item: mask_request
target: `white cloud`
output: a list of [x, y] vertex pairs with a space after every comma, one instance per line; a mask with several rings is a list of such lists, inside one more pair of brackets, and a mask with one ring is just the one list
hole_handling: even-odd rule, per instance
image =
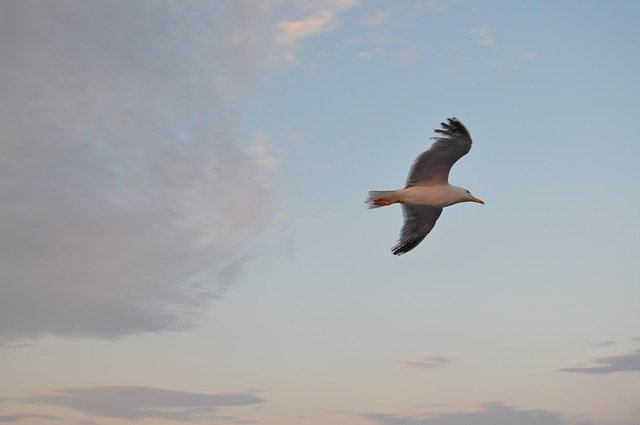
[[96, 416], [134, 420], [153, 418], [183, 421], [191, 421], [211, 414], [224, 407], [253, 405], [265, 402], [263, 398], [253, 393], [246, 392], [213, 394], [189, 392], [137, 386], [99, 386], [80, 388], [51, 388], [35, 392], [28, 397], [25, 402], [44, 404], [73, 409], [92, 416]]
[[496, 45], [496, 40], [489, 29], [486, 27], [479, 27], [471, 30], [470, 29], [470, 33], [475, 37], [478, 44], [484, 47], [492, 47]]
[[377, 49], [371, 49], [360, 51], [356, 54], [356, 57], [361, 60], [367, 60], [372, 58], [373, 57], [383, 55], [385, 53], [383, 49], [375, 48]]
[[384, 425], [517, 425], [590, 425], [584, 421], [576, 421], [557, 412], [542, 410], [521, 410], [499, 402], [482, 403], [480, 410], [468, 412], [467, 411], [446, 413], [432, 413], [419, 416], [405, 416], [382, 413], [370, 413], [363, 415], [376, 423]]
[[448, 7], [447, 6], [445, 2], [441, 0], [429, 0], [431, 1], [427, 1], [426, 6], [428, 9], [435, 11], [440, 11], [444, 10]]
[[517, 69], [523, 66], [524, 64], [532, 62], [536, 60], [538, 56], [534, 53], [526, 52], [515, 55], [505, 56], [502, 60], [491, 63], [495, 68], [502, 69]]
[[268, 183], [273, 167], [266, 144], [259, 152], [246, 152], [237, 138], [238, 106], [261, 58], [262, 8], [253, 7], [254, 2], [195, 2], [185, 9], [181, 3], [88, 1], [84, 2], [0, 2], [0, 78], [3, 94], [0, 103], [0, 204], [0, 282], [0, 340], [49, 334], [81, 336], [114, 337], [141, 332], [181, 329], [192, 324], [222, 287], [229, 284], [252, 256], [261, 235], [272, 228], [278, 205]]
[[310, 14], [304, 18], [296, 20], [282, 20], [277, 23], [275, 33], [273, 37], [274, 49], [274, 53], [272, 59], [278, 62], [292, 63], [296, 61], [296, 52], [301, 42], [310, 37], [333, 30], [337, 14], [342, 11], [357, 5], [359, 1], [355, 0], [309, 1], [293, 2]]
[[519, 61], [524, 62], [529, 62], [534, 60], [537, 59], [537, 54], [529, 52], [527, 52], [520, 54], [518, 57]]

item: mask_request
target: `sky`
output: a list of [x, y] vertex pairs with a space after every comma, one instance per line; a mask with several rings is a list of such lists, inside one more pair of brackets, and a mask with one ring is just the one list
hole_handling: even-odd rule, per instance
[[[277, 425], [640, 425], [640, 200], [639, 183], [640, 3], [634, 1], [296, 0], [179, 1], [5, 0], [0, 7], [0, 423], [93, 425], [252, 424]], [[487, 205], [465, 203], [446, 208], [432, 233], [414, 250], [398, 258], [390, 253], [403, 222], [398, 206], [369, 210], [364, 205], [367, 191], [401, 188], [413, 159], [428, 147], [434, 130], [447, 117], [457, 117], [471, 132], [474, 148], [453, 167], [449, 182], [469, 189]]]

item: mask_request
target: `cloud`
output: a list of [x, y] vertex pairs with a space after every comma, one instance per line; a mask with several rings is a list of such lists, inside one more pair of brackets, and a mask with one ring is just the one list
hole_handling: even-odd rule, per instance
[[239, 274], [273, 224], [279, 205], [267, 178], [275, 169], [267, 146], [243, 150], [248, 141], [238, 140], [239, 108], [261, 60], [263, 24], [262, 11], [253, 1], [190, 2], [188, 7], [179, 2], [0, 2], [0, 79], [3, 93], [0, 103], [0, 233], [0, 341], [49, 334], [114, 338], [135, 333], [182, 329], [193, 324], [217, 294]]
[[363, 23], [370, 26], [379, 26], [387, 22], [392, 17], [391, 13], [387, 10], [381, 10], [369, 14], [363, 18]]
[[361, 60], [367, 60], [375, 56], [379, 56], [384, 54], [384, 50], [383, 49], [375, 48], [377, 49], [372, 49], [359, 51], [356, 55], [356, 59], [357, 58]]
[[598, 366], [578, 367], [572, 367], [559, 369], [560, 371], [567, 372], [572, 372], [590, 374], [606, 374], [618, 372], [635, 372], [640, 371], [640, 350], [635, 350], [635, 351], [625, 354], [613, 356], [606, 356], [595, 359], [594, 362], [599, 364]]
[[11, 415], [0, 415], [0, 423], [12, 423], [23, 422], [29, 420], [39, 420], [54, 421], [63, 420], [60, 417], [51, 415], [41, 414], [15, 414]]
[[522, 53], [518, 56], [518, 60], [521, 62], [529, 62], [534, 60], [537, 58], [537, 54], [530, 52], [524, 52], [526, 53]]
[[446, 9], [447, 5], [444, 1], [440, 0], [430, 0], [424, 5], [429, 9], [435, 11], [441, 11]]
[[515, 55], [509, 55], [502, 58], [501, 60], [490, 63], [495, 67], [499, 69], [516, 69], [521, 67], [526, 64], [535, 61], [539, 55], [530, 52], [526, 52]]
[[450, 366], [453, 360], [447, 357], [435, 355], [425, 355], [414, 359], [404, 360], [402, 362], [405, 366], [413, 368], [421, 369], [425, 369], [440, 368]]
[[475, 37], [478, 44], [484, 47], [492, 47], [496, 45], [496, 40], [493, 36], [490, 30], [486, 27], [480, 27], [470, 30], [469, 33]]
[[272, 173], [276, 168], [279, 162], [277, 158], [273, 157], [271, 153], [270, 141], [267, 135], [263, 132], [259, 132], [254, 135], [251, 145], [245, 150], [255, 162], [255, 163], [259, 165], [263, 172], [259, 177], [259, 182], [264, 185], [265, 188], [269, 188], [271, 184], [270, 178], [272, 177]]
[[417, 48], [413, 47], [407, 47], [398, 52], [397, 57], [398, 62], [403, 65], [409, 65], [417, 60], [419, 56], [419, 52]]
[[618, 341], [612, 340], [606, 340], [608, 341], [604, 341], [592, 344], [592, 346], [597, 347], [607, 347], [618, 343]]
[[577, 422], [556, 412], [541, 410], [520, 410], [508, 405], [497, 402], [483, 403], [478, 411], [468, 412], [437, 413], [420, 416], [404, 416], [380, 413], [366, 413], [365, 417], [379, 424], [386, 425], [516, 425], [588, 425], [587, 421]]
[[68, 408], [82, 412], [89, 415], [134, 420], [153, 418], [188, 421], [200, 418], [225, 407], [253, 405], [265, 402], [263, 398], [249, 392], [209, 394], [179, 391], [137, 386], [99, 386], [82, 388], [55, 388], [47, 389], [33, 393], [26, 400], [30, 402]]
[[346, 9], [356, 6], [359, 2], [356, 0], [331, 0], [327, 1], [305, 1], [293, 2], [303, 9], [310, 11], [310, 14], [304, 18], [296, 20], [282, 20], [277, 23], [275, 32], [273, 37], [274, 49], [274, 53], [272, 59], [277, 62], [292, 63], [296, 61], [296, 51], [302, 41], [315, 35], [327, 32], [333, 30], [337, 14]]

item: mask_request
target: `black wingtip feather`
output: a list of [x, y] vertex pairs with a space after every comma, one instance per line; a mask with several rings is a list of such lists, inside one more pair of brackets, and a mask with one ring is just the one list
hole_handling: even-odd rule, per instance
[[440, 129], [435, 129], [434, 131], [439, 134], [443, 134], [449, 136], [453, 136], [457, 134], [460, 134], [470, 138], [470, 134], [464, 125], [456, 118], [452, 117], [447, 119], [448, 123], [442, 122]]
[[423, 238], [416, 238], [412, 239], [405, 239], [398, 242], [391, 250], [392, 254], [398, 256], [406, 253], [410, 251], [419, 245]]
[[417, 246], [417, 244], [416, 244], [412, 246], [397, 246], [392, 249], [392, 254], [398, 256], [402, 255], [408, 252]]

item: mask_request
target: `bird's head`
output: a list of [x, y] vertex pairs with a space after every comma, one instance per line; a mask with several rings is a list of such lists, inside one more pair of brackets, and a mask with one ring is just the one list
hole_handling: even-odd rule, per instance
[[484, 205], [486, 203], [480, 199], [473, 196], [469, 190], [462, 188], [462, 192], [461, 194], [463, 198], [460, 202], [474, 202], [479, 203]]

